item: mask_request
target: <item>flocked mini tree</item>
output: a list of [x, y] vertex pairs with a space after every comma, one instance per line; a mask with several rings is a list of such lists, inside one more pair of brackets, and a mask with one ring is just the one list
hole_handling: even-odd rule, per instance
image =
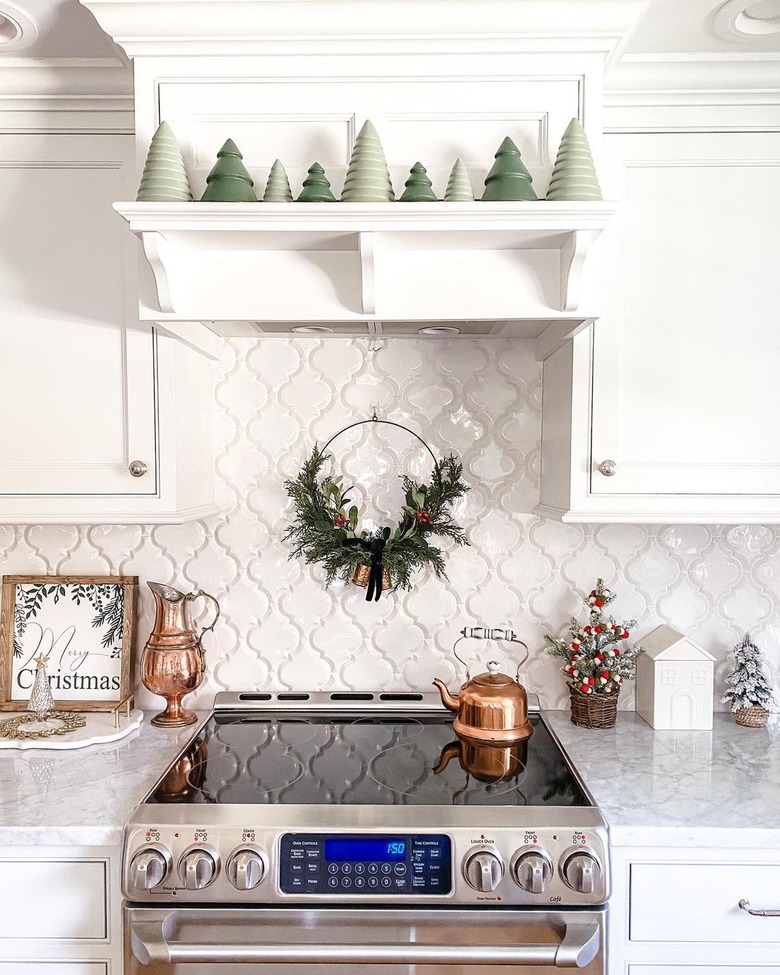
[[400, 202], [436, 202], [437, 198], [433, 190], [431, 181], [427, 174], [426, 168], [418, 161], [412, 167], [408, 178], [405, 183], [405, 189], [400, 198]]
[[280, 160], [276, 159], [271, 168], [265, 190], [262, 198], [264, 203], [284, 203], [293, 201], [292, 193], [286, 171]]
[[747, 633], [733, 649], [735, 664], [733, 672], [726, 680], [728, 686], [722, 697], [722, 702], [729, 703], [738, 723], [759, 727], [766, 723], [769, 707], [774, 697], [772, 685], [765, 671], [762, 653]]
[[242, 155], [233, 141], [228, 139], [217, 154], [217, 161], [207, 177], [207, 186], [202, 198], [203, 202], [257, 202], [252, 179], [242, 161]]
[[173, 132], [167, 122], [162, 121], [157, 129], [151, 141], [137, 195], [137, 202], [188, 202], [192, 200], [192, 194], [181, 151]]
[[332, 191], [330, 183], [326, 176], [323, 168], [316, 161], [308, 170], [307, 178], [303, 182], [303, 188], [297, 202], [315, 203], [320, 202], [335, 202], [336, 199]]
[[355, 141], [342, 192], [341, 202], [393, 202], [395, 198], [383, 149], [377, 132], [371, 121], [367, 120], [362, 127]]
[[602, 196], [587, 137], [583, 128], [577, 119], [572, 119], [564, 132], [555, 162], [547, 195], [548, 201], [602, 201]]
[[450, 174], [444, 198], [444, 202], [470, 202], [474, 200], [473, 190], [470, 178], [466, 166], [459, 157], [455, 162]]
[[538, 199], [532, 185], [532, 177], [522, 160], [519, 149], [510, 137], [505, 137], [495, 156], [495, 161], [486, 179], [482, 200], [487, 202], [498, 201], [533, 201]]

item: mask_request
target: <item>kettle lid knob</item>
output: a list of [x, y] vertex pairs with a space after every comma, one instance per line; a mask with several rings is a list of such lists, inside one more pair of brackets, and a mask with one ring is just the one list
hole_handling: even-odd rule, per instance
[[492, 675], [498, 673], [500, 664], [496, 661], [488, 661], [487, 666], [488, 672]]

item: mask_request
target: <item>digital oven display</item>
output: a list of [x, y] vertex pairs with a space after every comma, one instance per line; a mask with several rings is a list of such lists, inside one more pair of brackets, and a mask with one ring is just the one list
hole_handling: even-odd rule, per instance
[[391, 837], [381, 837], [369, 839], [358, 838], [352, 839], [326, 839], [324, 843], [325, 861], [330, 862], [386, 862], [403, 861], [406, 856], [407, 841], [403, 838]]

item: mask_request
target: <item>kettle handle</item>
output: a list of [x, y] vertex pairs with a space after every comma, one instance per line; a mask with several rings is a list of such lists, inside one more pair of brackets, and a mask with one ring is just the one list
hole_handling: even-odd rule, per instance
[[471, 678], [468, 664], [457, 652], [457, 646], [464, 639], [501, 640], [519, 644], [525, 648], [525, 654], [516, 667], [515, 681], [519, 684], [519, 671], [527, 660], [530, 652], [528, 646], [510, 629], [476, 626], [474, 627], [464, 627], [460, 636], [453, 646], [453, 654], [464, 667], [466, 672], [466, 680], [470, 682]]
[[203, 636], [208, 632], [213, 630], [221, 615], [221, 608], [217, 598], [202, 589], [190, 594], [186, 597], [188, 600], [193, 601], [201, 596], [211, 601], [216, 609], [216, 613], [211, 623], [207, 626], [202, 628], [198, 638], [198, 647], [201, 658], [202, 671], [205, 675], [206, 670], [205, 653], [202, 643]]

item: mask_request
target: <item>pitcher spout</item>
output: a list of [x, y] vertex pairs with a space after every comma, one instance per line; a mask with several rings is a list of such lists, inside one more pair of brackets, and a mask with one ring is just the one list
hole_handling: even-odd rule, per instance
[[457, 712], [459, 708], [459, 702], [457, 697], [453, 697], [450, 693], [444, 682], [441, 679], [437, 678], [433, 680], [433, 685], [436, 686], [439, 691], [443, 705], [452, 712]]
[[185, 598], [184, 594], [173, 587], [166, 584], [161, 584], [153, 582], [148, 582], [147, 585], [155, 596], [166, 602], [173, 603], [178, 602]]

